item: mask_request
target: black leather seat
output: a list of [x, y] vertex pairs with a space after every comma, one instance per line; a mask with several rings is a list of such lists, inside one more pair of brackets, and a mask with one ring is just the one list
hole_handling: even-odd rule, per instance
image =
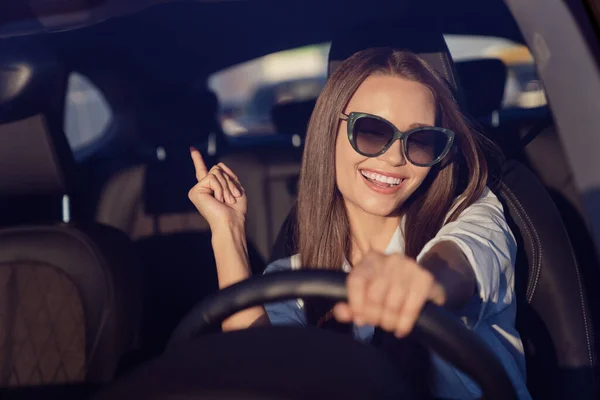
[[548, 192], [561, 216], [571, 242], [583, 281], [589, 295], [590, 311], [594, 328], [597, 332], [600, 325], [600, 296], [595, 295], [595, 284], [600, 281], [599, 258], [591, 237], [589, 227], [583, 218], [584, 212], [569, 164], [551, 116], [543, 112], [543, 108], [528, 110], [519, 110], [515, 109], [501, 110], [507, 71], [503, 62], [497, 59], [482, 59], [456, 63], [456, 69], [459, 74], [469, 113], [486, 128], [487, 135], [500, 146], [506, 155], [521, 162], [533, 172]]
[[[533, 173], [517, 161], [509, 161], [502, 167], [502, 182], [495, 192], [504, 204], [508, 220], [518, 242], [516, 270], [516, 287], [518, 307], [517, 326], [524, 342], [528, 376], [528, 386], [533, 398], [562, 399], [566, 398], [589, 399], [597, 398], [596, 377], [597, 355], [590, 308], [579, 265], [573, 255], [573, 249], [561, 218], [549, 194]], [[357, 29], [333, 42], [330, 57], [330, 66], [334, 68], [340, 61], [362, 48], [385, 45], [426, 55], [429, 62], [460, 94], [460, 85], [452, 75], [453, 68], [452, 61], [441, 35], [426, 38], [410, 28], [403, 34], [397, 30], [371, 29], [365, 31]], [[273, 250], [272, 260], [288, 256], [296, 251], [293, 240], [294, 214], [293, 209], [280, 232]], [[403, 24], [387, 24], [395, 27]]]
[[21, 45], [0, 50], [0, 182], [0, 387], [17, 387], [89, 382], [106, 382], [114, 377], [122, 357], [137, 347], [141, 309], [141, 275], [132, 245], [124, 234], [114, 229], [80, 220], [77, 211], [76, 170], [69, 145], [62, 131], [63, 108], [67, 80], [57, 61], [37, 46]]

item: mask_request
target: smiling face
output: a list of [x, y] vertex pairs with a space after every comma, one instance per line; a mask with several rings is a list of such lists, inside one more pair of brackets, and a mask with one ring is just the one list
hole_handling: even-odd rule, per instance
[[[412, 164], [405, 158], [402, 147], [402, 142], [398, 140], [382, 155], [375, 157], [365, 157], [354, 150], [348, 139], [346, 121], [341, 121], [337, 135], [335, 160], [336, 176], [336, 184], [343, 197], [349, 212], [360, 211], [379, 216], [390, 216], [416, 191], [428, 174], [430, 167], [419, 167]], [[385, 76], [373, 75], [364, 80], [350, 100], [345, 110], [345, 114], [352, 112], [362, 112], [382, 117], [393, 124], [401, 131], [408, 131], [419, 125], [435, 126], [436, 112], [435, 101], [432, 92], [423, 84], [395, 76]]]

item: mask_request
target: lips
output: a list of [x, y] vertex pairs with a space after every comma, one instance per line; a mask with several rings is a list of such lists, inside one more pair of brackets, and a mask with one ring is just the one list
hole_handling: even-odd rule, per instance
[[371, 171], [365, 170], [360, 170], [361, 174], [371, 182], [378, 183], [384, 185], [395, 186], [400, 184], [404, 179], [399, 177], [387, 175]]
[[399, 174], [391, 174], [370, 170], [360, 170], [360, 172], [366, 185], [372, 190], [378, 193], [385, 194], [392, 194], [398, 191], [403, 185], [401, 185], [405, 182], [406, 178], [398, 175]]

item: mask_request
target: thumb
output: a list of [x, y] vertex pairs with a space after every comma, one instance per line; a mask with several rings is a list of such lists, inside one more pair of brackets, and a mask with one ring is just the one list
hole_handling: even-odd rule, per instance
[[431, 292], [430, 290], [429, 300], [435, 304], [439, 306], [444, 306], [446, 302], [447, 296], [446, 291], [443, 286], [436, 282], [435, 282], [432, 287]]

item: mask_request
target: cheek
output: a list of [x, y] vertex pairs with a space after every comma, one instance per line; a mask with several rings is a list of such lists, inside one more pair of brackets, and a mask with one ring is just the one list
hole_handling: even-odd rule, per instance
[[339, 134], [336, 143], [335, 158], [336, 176], [336, 181], [339, 189], [342, 190], [354, 177], [357, 165], [364, 160], [364, 157], [355, 152], [346, 137]]
[[431, 167], [422, 167], [412, 166], [412, 172], [414, 177], [417, 184], [416, 188], [417, 187], [420, 186], [426, 178], [428, 174], [430, 171]]

